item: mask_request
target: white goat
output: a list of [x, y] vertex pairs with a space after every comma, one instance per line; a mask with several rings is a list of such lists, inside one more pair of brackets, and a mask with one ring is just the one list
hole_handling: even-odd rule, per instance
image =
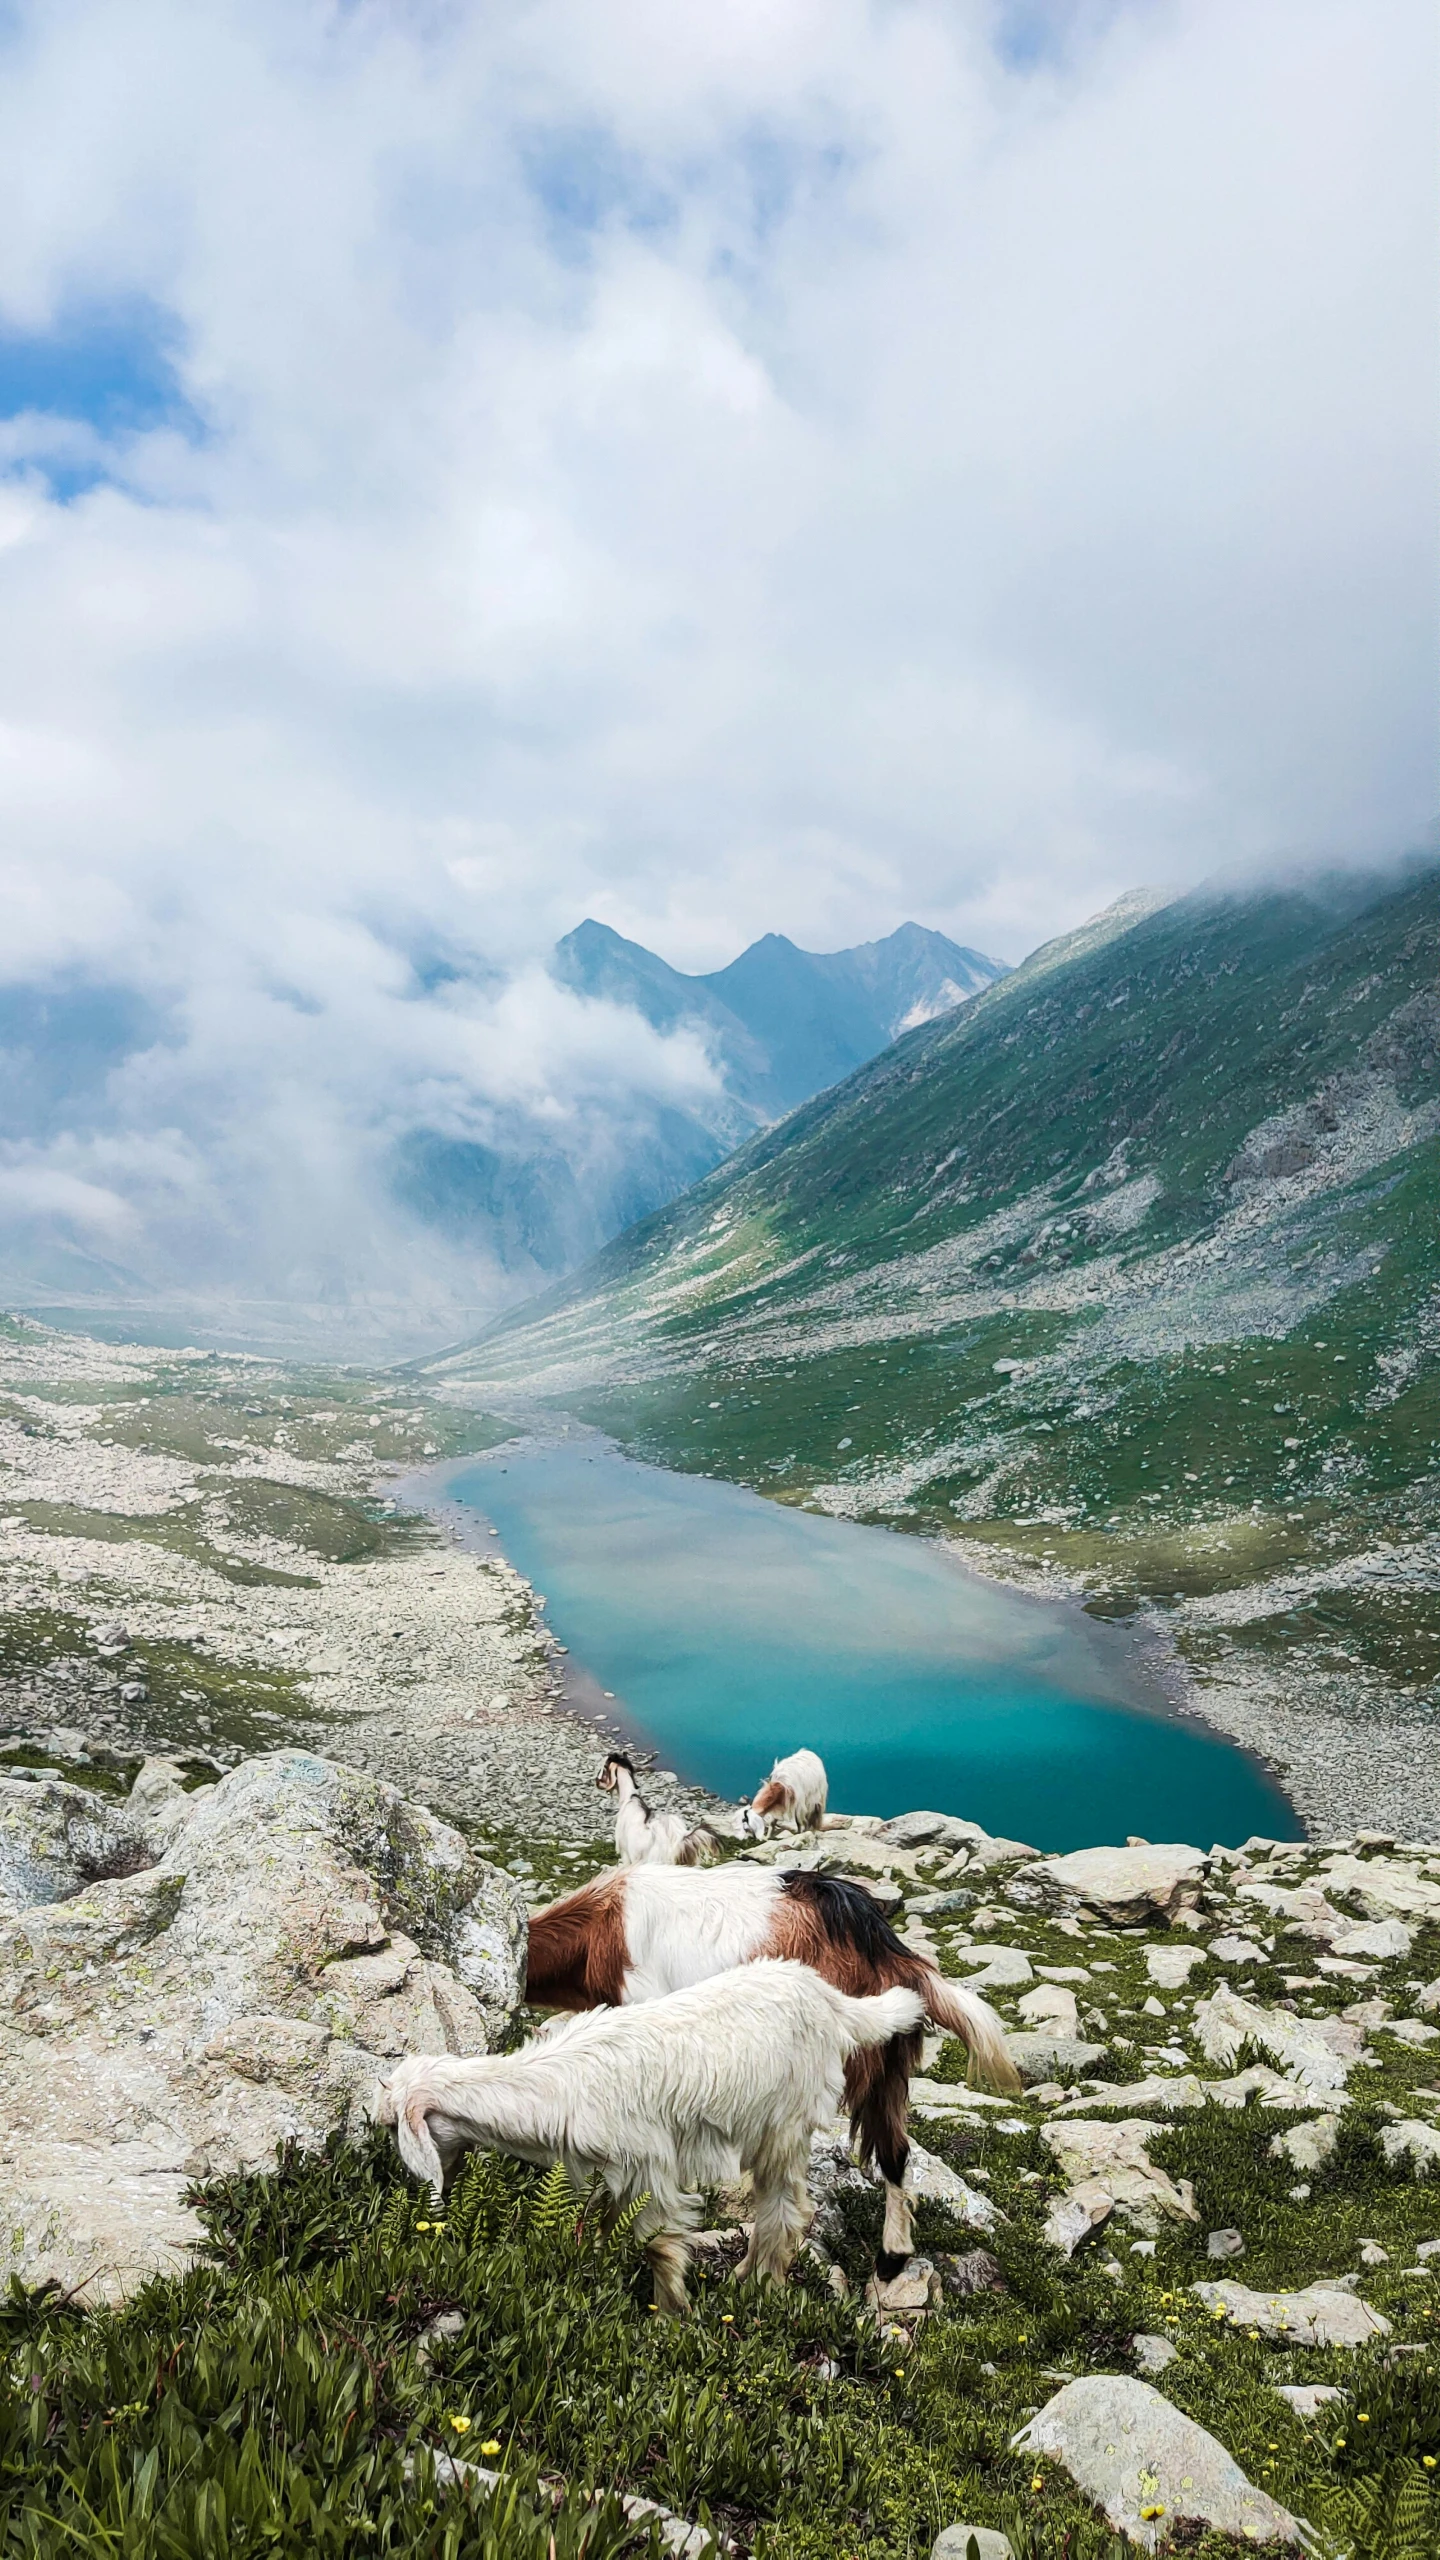
[[596, 1779], [597, 1787], [618, 1796], [615, 1837], [616, 1855], [623, 1866], [652, 1865], [692, 1866], [706, 1864], [720, 1852], [720, 1842], [705, 1825], [688, 1828], [680, 1814], [653, 1810], [640, 1793], [632, 1763], [623, 1753], [610, 1753]]
[[768, 1777], [751, 1801], [742, 1805], [739, 1823], [740, 1836], [757, 1840], [766, 1838], [773, 1823], [792, 1830], [822, 1829], [828, 1798], [828, 1778], [822, 1761], [816, 1752], [804, 1747], [785, 1758], [776, 1760]]
[[813, 2215], [807, 2186], [808, 2138], [838, 2111], [851, 2055], [918, 2029], [925, 2007], [917, 1992], [897, 1988], [866, 1998], [849, 1998], [800, 1962], [769, 1960], [739, 1967], [641, 2006], [593, 2010], [555, 2023], [517, 2054], [474, 2059], [446, 2055], [405, 2060], [381, 2090], [375, 2120], [394, 2127], [403, 2161], [441, 2197], [458, 2153], [477, 2143], [544, 2166], [561, 2159], [577, 2187], [598, 2176], [608, 2193], [610, 2220], [644, 2197], [638, 2222], [655, 2278], [657, 2308], [672, 2314], [685, 2309], [688, 2238], [701, 2210], [698, 2190], [751, 2173], [755, 2194], [754, 2234], [739, 2270], [783, 2280]]

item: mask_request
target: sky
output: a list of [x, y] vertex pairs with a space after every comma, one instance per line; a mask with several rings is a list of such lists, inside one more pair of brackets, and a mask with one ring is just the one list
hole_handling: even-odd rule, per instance
[[431, 1284], [439, 1302], [505, 1284], [425, 1255], [393, 1198], [393, 1153], [417, 1127], [588, 1164], [656, 1109], [711, 1109], [717, 1073], [702, 1044], [554, 987], [544, 953], [588, 913], [694, 970], [717, 966], [766, 929], [830, 950], [917, 919], [1009, 961], [1134, 885], [1391, 856], [1422, 840], [1437, 814], [1434, 10], [1416, 0], [734, 0], [715, 11], [637, 0], [208, 1], [4, 0], [0, 8], [0, 1046], [41, 1009], [71, 1068], [21, 1080], [0, 1145], [0, 1236], [55, 1237], [146, 1281], [297, 1295]]

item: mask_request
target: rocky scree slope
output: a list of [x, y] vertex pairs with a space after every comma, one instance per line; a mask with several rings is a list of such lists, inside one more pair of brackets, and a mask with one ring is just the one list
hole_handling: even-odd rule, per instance
[[[0, 2523], [37, 2555], [57, 2519], [141, 2555], [469, 2550], [520, 2560], [604, 2560], [626, 2549], [805, 2560], [955, 2560], [975, 2526], [990, 2560], [1108, 2560], [1122, 2547], [1203, 2555], [1314, 2548], [1337, 2560], [1427, 2560], [1440, 2538], [1440, 2092], [1440, 1848], [1361, 1835], [1319, 1845], [1134, 1843], [1049, 1858], [938, 1812], [852, 1821], [751, 1854], [866, 1878], [912, 1943], [1002, 2008], [1026, 2088], [1015, 2100], [969, 2090], [958, 2046], [932, 2038], [913, 2089], [919, 2258], [883, 2289], [868, 2281], [882, 2205], [834, 2127], [811, 2146], [816, 2238], [784, 2291], [733, 2286], [743, 2188], [715, 2194], [688, 2322], [650, 2319], [630, 2245], [601, 2249], [576, 2199], [539, 2173], [477, 2158], [437, 2216], [384, 2141], [340, 2137], [397, 2040], [479, 2045], [516, 1996], [516, 1893], [419, 1806], [307, 1753], [252, 1760], [196, 1794], [153, 1765], [126, 1798], [32, 1778], [5, 1793], [5, 1872], [25, 1898], [0, 1935], [6, 2094], [30, 2109], [4, 2171], [7, 2215], [54, 2265], [56, 2202], [130, 2235], [112, 2285], [185, 2261], [115, 2310], [21, 2284], [0, 2307]], [[590, 2505], [592, 2483], [650, 2499], [664, 2514]], [[274, 2172], [254, 2166], [276, 2134], [293, 2136]]]
[[1175, 1637], [1197, 1704], [1274, 1760], [1312, 1822], [1405, 1821], [1419, 1782], [1426, 1823], [1440, 1820], [1440, 1686], [1440, 870], [1240, 898], [1128, 901], [814, 1101], [555, 1293], [430, 1372], [456, 1396], [539, 1392], [667, 1464], [728, 1475], [784, 1499], [957, 1538], [990, 1570], [1049, 1579], [1110, 1614], [1149, 1613]]

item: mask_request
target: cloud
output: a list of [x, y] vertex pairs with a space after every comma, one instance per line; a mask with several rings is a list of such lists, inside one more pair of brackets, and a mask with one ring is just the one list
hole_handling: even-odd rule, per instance
[[[141, 1266], [288, 1286], [347, 1236], [351, 1272], [413, 1267], [416, 1244], [389, 1175], [408, 1134], [595, 1163], [628, 1112], [715, 1108], [702, 1055], [551, 987], [536, 962], [587, 911], [699, 968], [772, 926], [826, 948], [919, 918], [1011, 958], [1140, 878], [1185, 881], [1222, 864], [1366, 857], [1412, 842], [1434, 813], [1433, 14], [1417, 0], [1079, 0], [1064, 6], [739, 0], [723, 12], [541, 0], [526, 10], [309, 5], [15, 0], [0, 38], [0, 954], [17, 985], [125, 985], [165, 1029], [127, 1048], [50, 1145], [140, 1147], [116, 1178]], [[445, 1283], [484, 1294], [473, 1237]]]

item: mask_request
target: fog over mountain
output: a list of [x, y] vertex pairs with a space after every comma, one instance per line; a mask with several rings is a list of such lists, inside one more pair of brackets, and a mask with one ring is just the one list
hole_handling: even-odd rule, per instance
[[[353, 1074], [344, 1118], [325, 1084], [334, 1022], [292, 991], [279, 997], [291, 1031], [289, 1054], [241, 1077], [194, 1074], [197, 1021], [116, 984], [0, 987], [0, 1068], [13, 1161], [0, 1172], [0, 1293], [8, 1303], [87, 1316], [165, 1318], [240, 1337], [427, 1342], [555, 1277], [712, 1169], [735, 1145], [874, 1054], [901, 1030], [945, 1011], [1003, 973], [1002, 965], [912, 924], [859, 950], [817, 956], [773, 934], [709, 976], [689, 976], [590, 919], [556, 948], [548, 969], [509, 979], [471, 954], [415, 953], [367, 1008], [371, 1080], [362, 1119]], [[328, 1211], [329, 1233], [304, 1256], [283, 1248], [298, 1233], [316, 1237]], [[400, 1071], [405, 1051], [428, 1071]]]
[[[897, 1018], [883, 985], [833, 980], [822, 1024], [787, 952], [883, 950], [906, 920], [1013, 960], [1146, 882], [1171, 896], [1216, 871], [1377, 860], [1418, 842], [1436, 812], [1434, 15], [1423, 0], [906, 0], [658, 8], [653, 0], [410, 9], [385, 0], [9, 2], [0, 29], [0, 990], [0, 1273], [8, 1292], [147, 1292], [249, 1307], [257, 1328], [294, 1307], [415, 1341], [472, 1325], [581, 1228], [672, 1182], [749, 1112], [764, 1116]], [[616, 1001], [551, 953], [585, 917], [692, 982], [672, 1014], [664, 969]], [[786, 1017], [752, 1060], [751, 980]], [[468, 1170], [485, 1215], [458, 1215], [455, 1146]]]

